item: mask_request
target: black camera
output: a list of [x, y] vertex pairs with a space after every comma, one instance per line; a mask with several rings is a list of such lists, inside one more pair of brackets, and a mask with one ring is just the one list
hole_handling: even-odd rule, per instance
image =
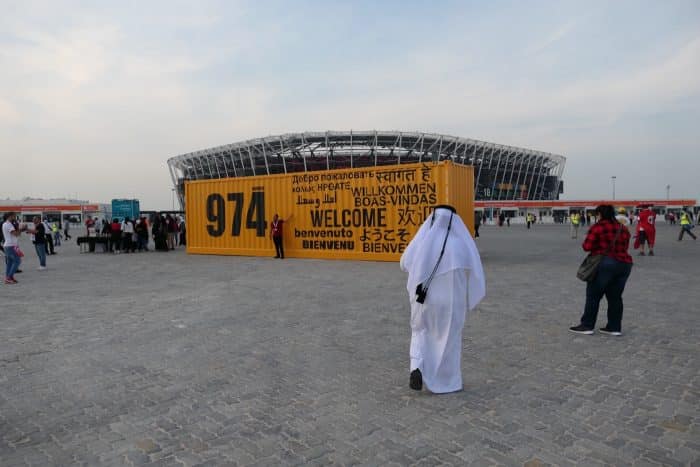
[[426, 298], [427, 293], [428, 289], [423, 287], [422, 283], [417, 284], [416, 293], [416, 302], [423, 304]]

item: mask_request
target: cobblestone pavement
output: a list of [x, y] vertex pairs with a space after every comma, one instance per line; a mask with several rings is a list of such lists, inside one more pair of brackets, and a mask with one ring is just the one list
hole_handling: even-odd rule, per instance
[[484, 227], [479, 243], [488, 277], [488, 298], [469, 316], [464, 338], [464, 392], [438, 396], [408, 389], [408, 306], [404, 277], [395, 263], [194, 256], [183, 252], [124, 255], [79, 254], [75, 244], [61, 247], [45, 272], [38, 272], [35, 254], [25, 240], [27, 255], [18, 286], [0, 286], [0, 465], [443, 465], [700, 465], [700, 363], [698, 359], [700, 242], [674, 240], [678, 229], [660, 225], [656, 257], [638, 257], [625, 294], [624, 337], [576, 336], [566, 330], [577, 322], [583, 306], [584, 284], [573, 276], [582, 256], [579, 240], [569, 240], [566, 226], [536, 226], [532, 229]]

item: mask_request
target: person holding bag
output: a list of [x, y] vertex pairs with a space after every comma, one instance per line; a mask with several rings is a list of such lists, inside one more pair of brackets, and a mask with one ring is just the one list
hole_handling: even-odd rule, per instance
[[608, 303], [608, 321], [606, 326], [599, 329], [603, 333], [616, 336], [621, 336], [621, 324], [623, 312], [623, 305], [622, 294], [631, 271], [633, 261], [628, 252], [630, 239], [630, 234], [627, 228], [616, 220], [613, 205], [601, 205], [596, 208], [597, 222], [590, 227], [582, 246], [584, 250], [590, 253], [588, 262], [593, 259], [600, 261], [593, 274], [588, 274], [584, 277], [587, 282], [584, 312], [580, 320], [580, 324], [569, 328], [571, 332], [588, 335], [593, 334], [601, 300], [604, 295]]
[[467, 314], [484, 298], [486, 291], [485, 277], [478, 249], [463, 221], [452, 206], [438, 205], [418, 230], [400, 258], [400, 268], [408, 273], [407, 284], [411, 313], [410, 317], [411, 337], [409, 350], [410, 364], [409, 387], [414, 390], [422, 390], [424, 382], [427, 389], [434, 393], [446, 393], [463, 390], [461, 365], [462, 333]]
[[3, 216], [4, 221], [2, 224], [2, 231], [4, 239], [3, 244], [3, 249], [5, 254], [6, 266], [6, 270], [4, 284], [18, 284], [13, 275], [18, 271], [21, 262], [21, 258], [23, 255], [19, 247], [18, 239], [22, 231], [26, 231], [26, 226], [20, 226], [15, 224], [16, 216], [15, 212], [8, 212]]

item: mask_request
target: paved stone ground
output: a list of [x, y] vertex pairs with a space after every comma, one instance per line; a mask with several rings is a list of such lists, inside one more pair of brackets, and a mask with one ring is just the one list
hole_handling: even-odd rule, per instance
[[699, 261], [700, 242], [674, 240], [677, 230], [661, 225], [656, 257], [635, 258], [636, 263], [625, 294], [624, 337], [575, 336], [566, 329], [577, 322], [583, 305], [584, 285], [573, 276], [582, 256], [580, 240], [570, 240], [565, 226], [514, 227], [486, 227], [479, 242], [488, 278], [488, 298], [469, 317], [464, 339], [464, 392], [439, 396], [408, 390], [408, 308], [404, 276], [395, 263], [191, 256], [182, 252], [121, 255], [79, 254], [76, 245], [63, 246], [57, 256], [49, 257], [49, 272], [36, 272], [36, 257], [29, 246], [20, 285], [0, 287], [0, 465], [405, 465], [700, 465]]

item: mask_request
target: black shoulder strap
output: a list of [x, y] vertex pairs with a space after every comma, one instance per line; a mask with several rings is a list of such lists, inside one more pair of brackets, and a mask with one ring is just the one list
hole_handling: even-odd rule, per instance
[[452, 221], [454, 213], [453, 211], [450, 216], [450, 217], [446, 234], [444, 239], [439, 257], [428, 279], [424, 283], [424, 290], [428, 291], [427, 290], [432, 281], [434, 276], [443, 257], [447, 241], [451, 228]]

